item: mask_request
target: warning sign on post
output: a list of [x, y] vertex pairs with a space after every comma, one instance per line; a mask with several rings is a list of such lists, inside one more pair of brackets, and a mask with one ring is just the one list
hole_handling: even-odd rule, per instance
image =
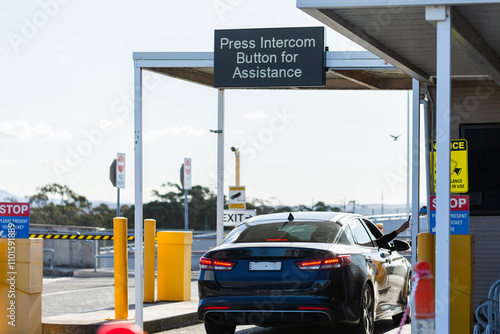
[[30, 209], [30, 203], [19, 203], [0, 203], [0, 238], [9, 238], [24, 239], [29, 238], [29, 231]]
[[229, 189], [229, 209], [240, 209], [245, 210], [246, 208], [245, 190], [245, 186], [230, 186]]
[[192, 188], [192, 163], [191, 158], [184, 158], [183, 181], [183, 188], [186, 190], [191, 190]]
[[[469, 189], [468, 176], [468, 150], [467, 141], [464, 139], [455, 139], [450, 141], [450, 193], [467, 193]], [[436, 142], [433, 142], [434, 150], [432, 154], [432, 166], [434, 183], [433, 186], [436, 193]]]
[[123, 153], [119, 153], [117, 154], [116, 173], [116, 187], [119, 188], [125, 188], [125, 154]]
[[[450, 200], [450, 234], [457, 235], [469, 235], [469, 195], [451, 195]], [[430, 229], [431, 233], [436, 233], [436, 196], [431, 194], [430, 199]]]

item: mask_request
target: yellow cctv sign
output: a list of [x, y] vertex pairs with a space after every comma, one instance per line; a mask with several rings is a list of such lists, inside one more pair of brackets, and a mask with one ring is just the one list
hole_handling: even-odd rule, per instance
[[229, 209], [238, 209], [245, 210], [246, 208], [245, 186], [230, 186], [229, 189]]
[[[468, 174], [468, 147], [466, 139], [455, 139], [450, 141], [450, 193], [467, 193], [469, 189]], [[433, 146], [434, 150], [431, 156], [431, 165], [433, 172], [433, 180], [434, 192], [436, 192], [436, 143], [434, 140]]]

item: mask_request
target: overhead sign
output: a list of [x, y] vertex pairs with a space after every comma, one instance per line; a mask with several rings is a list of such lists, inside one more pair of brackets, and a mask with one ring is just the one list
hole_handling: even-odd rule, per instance
[[256, 216], [257, 214], [255, 209], [251, 210], [224, 210], [223, 219], [223, 225], [226, 226], [235, 226], [252, 217]]
[[192, 165], [191, 158], [185, 158], [184, 160], [183, 179], [184, 180], [183, 185], [184, 190], [191, 190], [192, 188], [191, 178], [192, 172]]
[[325, 86], [324, 27], [302, 27], [300, 28], [277, 28], [226, 30], [215, 30], [214, 61], [214, 87], [288, 87]]
[[[468, 150], [467, 141], [464, 139], [455, 139], [450, 141], [450, 193], [467, 193], [469, 189], [468, 174]], [[432, 167], [434, 178], [434, 193], [436, 190], [436, 143], [434, 140], [434, 152], [432, 152]]]
[[[469, 235], [469, 195], [451, 195], [450, 200], [450, 234], [461, 235]], [[430, 227], [431, 233], [436, 233], [436, 196], [431, 194], [430, 199]]]
[[9, 238], [24, 239], [29, 238], [29, 231], [30, 209], [30, 203], [0, 203], [0, 238]]
[[125, 154], [121, 153], [117, 153], [116, 173], [116, 185], [114, 185], [118, 188], [125, 188]]

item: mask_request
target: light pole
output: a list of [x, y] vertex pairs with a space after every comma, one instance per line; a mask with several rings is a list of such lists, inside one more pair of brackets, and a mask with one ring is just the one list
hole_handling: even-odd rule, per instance
[[235, 154], [236, 160], [236, 168], [235, 166], [236, 172], [236, 184], [234, 185], [239, 186], [240, 184], [240, 152], [238, 148], [233, 146], [232, 148], [231, 146], [231, 152], [232, 150]]

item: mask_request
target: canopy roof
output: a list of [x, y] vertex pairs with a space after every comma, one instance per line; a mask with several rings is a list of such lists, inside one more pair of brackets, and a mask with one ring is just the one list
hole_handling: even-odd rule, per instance
[[[408, 74], [367, 51], [326, 51], [326, 87], [296, 87], [300, 89], [374, 89], [399, 90], [411, 90], [411, 78]], [[214, 56], [213, 52], [134, 52], [133, 57], [143, 69], [173, 77], [213, 87], [213, 76]]]
[[451, 7], [452, 29], [452, 80], [492, 80], [500, 85], [500, 17], [500, 2], [489, 0], [467, 1], [453, 0], [401, 0], [397, 1], [379, 0], [297, 0], [297, 7], [348, 38], [415, 78], [425, 85], [435, 84], [436, 70], [436, 26], [431, 22], [426, 20], [426, 6], [447, 5]]

